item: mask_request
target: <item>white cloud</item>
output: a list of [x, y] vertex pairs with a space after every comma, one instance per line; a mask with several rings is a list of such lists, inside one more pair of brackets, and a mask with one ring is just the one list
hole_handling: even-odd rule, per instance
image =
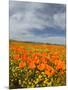
[[[43, 39], [40, 35], [40, 37], [38, 36], [36, 36], [32, 33], [29, 32], [33, 29], [43, 30], [45, 27], [45, 31], [47, 27], [52, 27], [56, 28], [59, 27], [64, 30], [65, 28], [65, 12], [61, 13], [62, 12], [57, 13], [53, 13], [53, 15], [52, 15], [45, 13], [38, 12], [38, 10], [42, 10], [44, 9], [45, 12], [45, 9], [43, 8], [50, 8], [48, 6], [48, 4], [44, 5], [39, 3], [24, 3], [23, 1], [23, 6], [20, 2], [18, 3], [14, 2], [10, 2], [10, 13], [13, 15], [10, 15], [10, 39], [24, 40], [29, 41], [31, 40], [36, 41], [47, 42], [45, 41], [50, 42], [57, 42], [58, 39], [59, 44], [61, 41], [61, 43], [63, 42], [64, 44], [65, 39], [64, 41], [64, 36], [63, 38], [61, 37], [51, 37], [47, 38], [47, 37]], [[13, 14], [14, 9], [15, 11]]]
[[66, 18], [65, 13], [57, 13], [59, 14], [55, 14], [53, 18], [54, 18], [54, 23], [57, 27], [58, 26], [64, 30], [65, 30], [65, 23], [66, 25], [65, 20], [65, 16]]
[[53, 36], [44, 38], [40, 37], [36, 37], [38, 36], [34, 37], [37, 39], [34, 41], [38, 42], [37, 41], [45, 43], [49, 43], [56, 44], [54, 43], [59, 44], [65, 44], [65, 37], [60, 37], [56, 36], [56, 37]]
[[49, 43], [54, 43], [61, 44], [65, 44], [65, 37], [48, 37], [47, 40]]

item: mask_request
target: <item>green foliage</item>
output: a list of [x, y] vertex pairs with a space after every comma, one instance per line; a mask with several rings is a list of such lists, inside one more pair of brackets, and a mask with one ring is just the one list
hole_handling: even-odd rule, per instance
[[10, 75], [9, 80], [10, 84], [9, 82], [9, 88], [31, 88], [32, 86], [32, 88], [36, 87], [40, 87], [53, 86], [62, 86], [66, 84], [66, 83], [65, 80], [66, 82], [65, 78], [66, 80], [66, 75], [65, 74], [61, 76], [61, 75], [58, 71], [54, 76], [50, 77], [46, 76], [44, 72], [42, 70], [42, 72], [35, 70], [27, 70], [26, 68], [22, 69], [19, 69], [18, 64], [16, 63], [12, 60], [11, 59], [9, 66], [10, 64], [9, 68], [10, 66], [9, 71], [9, 77]]

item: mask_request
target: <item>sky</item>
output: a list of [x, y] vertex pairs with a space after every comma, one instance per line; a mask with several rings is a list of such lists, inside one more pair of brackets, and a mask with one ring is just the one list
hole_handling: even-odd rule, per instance
[[9, 33], [10, 34], [9, 37], [11, 40], [25, 41], [40, 42], [46, 43], [59, 44], [65, 44], [66, 35], [65, 37], [66, 29], [65, 19], [66, 17], [66, 5], [62, 4], [49, 4], [45, 3], [31, 2], [15, 1], [10, 1], [9, 6], [9, 30], [10, 28]]

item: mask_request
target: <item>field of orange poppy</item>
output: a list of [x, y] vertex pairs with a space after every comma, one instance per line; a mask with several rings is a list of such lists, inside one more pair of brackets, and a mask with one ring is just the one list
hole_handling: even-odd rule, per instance
[[56, 45], [46, 44], [36, 43], [20, 42], [14, 41], [10, 41], [9, 48], [9, 60], [10, 58], [9, 63], [9, 84], [10, 88], [29, 88], [39, 87], [56, 86], [62, 86], [66, 85], [66, 47], [63, 45]]

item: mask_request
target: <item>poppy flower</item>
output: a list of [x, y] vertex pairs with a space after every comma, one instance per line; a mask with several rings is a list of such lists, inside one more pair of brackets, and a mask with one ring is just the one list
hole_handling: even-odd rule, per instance
[[44, 57], [48, 55], [46, 54], [48, 53], [44, 52], [42, 53], [42, 57]]
[[26, 55], [22, 55], [21, 58], [24, 62], [27, 58], [27, 55], [25, 54]]
[[59, 60], [56, 66], [57, 71], [58, 70], [61, 69], [61, 70], [65, 68], [63, 68], [64, 66], [64, 62], [60, 60]]
[[36, 67], [34, 63], [32, 62], [30, 62], [29, 65], [29, 69], [35, 69]]
[[45, 73], [46, 75], [50, 77], [51, 75], [50, 71], [46, 70]]
[[51, 71], [51, 75], [54, 75], [55, 74], [55, 70], [53, 68]]
[[47, 63], [45, 66], [45, 69], [50, 71], [51, 69], [51, 65], [50, 67]]
[[43, 70], [45, 69], [45, 65], [46, 64], [42, 63], [37, 66], [38, 70], [42, 71]]
[[59, 64], [56, 66], [57, 71], [58, 70], [62, 69], [63, 66]]
[[19, 63], [19, 68], [24, 68], [26, 64], [26, 63], [22, 61], [22, 62]]
[[33, 59], [34, 63], [37, 64], [39, 63], [39, 60], [37, 56], [36, 55]]
[[19, 54], [17, 54], [13, 56], [14, 60], [18, 60], [19, 58]]

